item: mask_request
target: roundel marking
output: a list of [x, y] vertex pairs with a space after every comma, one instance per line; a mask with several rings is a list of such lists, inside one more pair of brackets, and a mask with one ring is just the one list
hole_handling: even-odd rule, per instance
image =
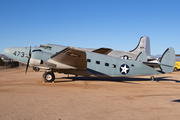
[[122, 64], [120, 68], [120, 73], [124, 75], [128, 74], [130, 70], [129, 66], [125, 64]]
[[123, 58], [127, 60], [129, 59], [129, 56], [128, 55], [124, 55]]

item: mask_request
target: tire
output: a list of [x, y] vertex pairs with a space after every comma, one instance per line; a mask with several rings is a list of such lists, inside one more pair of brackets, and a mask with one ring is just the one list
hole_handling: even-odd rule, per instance
[[36, 72], [38, 72], [40, 69], [41, 68], [33, 67], [33, 70]]
[[53, 82], [55, 80], [55, 76], [53, 72], [45, 72], [43, 75], [44, 80], [47, 82]]

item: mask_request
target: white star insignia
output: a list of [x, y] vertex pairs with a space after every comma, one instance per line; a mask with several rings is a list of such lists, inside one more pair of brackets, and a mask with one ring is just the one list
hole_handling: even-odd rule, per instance
[[127, 56], [123, 56], [125, 57], [123, 58], [127, 60], [129, 58]]
[[123, 73], [127, 74], [127, 72], [129, 69], [125, 64], [124, 67], [121, 67], [122, 70], [121, 73], [125, 72]]

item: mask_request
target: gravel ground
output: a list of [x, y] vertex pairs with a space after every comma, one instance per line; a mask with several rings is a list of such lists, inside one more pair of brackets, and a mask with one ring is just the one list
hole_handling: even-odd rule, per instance
[[61, 74], [56, 74], [56, 83], [43, 83], [42, 75], [45, 71], [36, 72], [32, 72], [31, 68], [29, 69], [27, 74], [25, 74], [25, 68], [17, 68], [2, 70], [0, 70], [0, 120], [180, 120], [180, 72], [174, 72], [169, 74], [161, 75], [155, 75], [157, 81], [149, 81], [150, 76], [140, 76], [132, 78], [93, 78], [79, 77], [75, 78], [71, 76], [67, 79], [67, 75]]

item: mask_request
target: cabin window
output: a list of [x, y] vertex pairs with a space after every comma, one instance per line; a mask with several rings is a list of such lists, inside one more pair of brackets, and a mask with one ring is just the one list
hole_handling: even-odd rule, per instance
[[109, 66], [109, 63], [105, 63], [105, 66]]
[[87, 62], [91, 62], [91, 59], [87, 59]]
[[96, 61], [96, 64], [100, 64], [100, 61]]
[[36, 49], [31, 52], [41, 52], [43, 50], [37, 49]]
[[53, 48], [49, 46], [46, 46], [45, 49], [47, 50], [51, 50]]
[[113, 63], [112, 68], [116, 68], [116, 65], [114, 64]]

